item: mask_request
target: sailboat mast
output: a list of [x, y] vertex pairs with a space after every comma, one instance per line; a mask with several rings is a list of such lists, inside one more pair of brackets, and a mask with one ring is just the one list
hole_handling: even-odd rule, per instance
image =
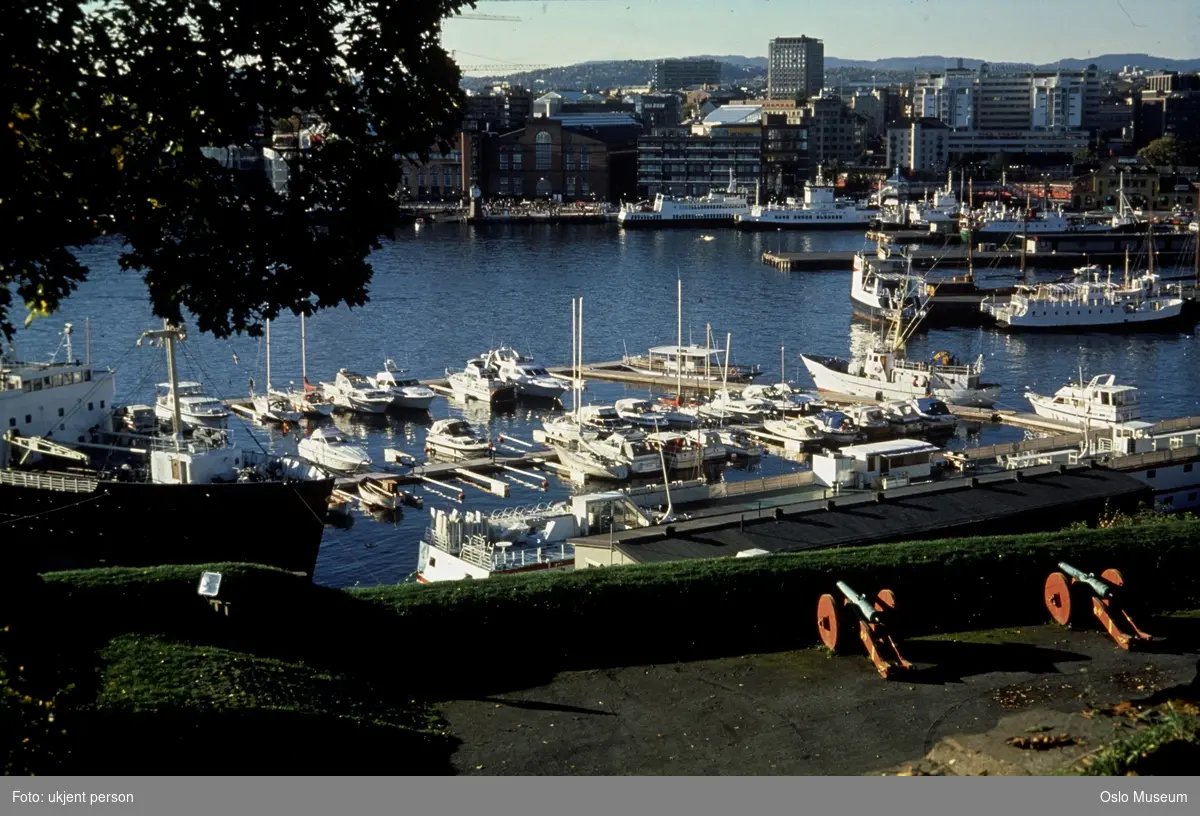
[[780, 357], [781, 361], [781, 383], [787, 383], [786, 376], [785, 353], [785, 347], [781, 345]]
[[302, 382], [304, 386], [308, 386], [306, 366], [306, 340], [305, 317], [303, 311], [300, 316], [301, 359], [302, 367]]
[[677, 379], [677, 398], [682, 400], [682, 367], [683, 363], [682, 356], [682, 285], [681, 278], [677, 278], [677, 355], [676, 359]]
[[168, 322], [164, 319], [164, 338], [167, 345], [167, 357], [168, 377], [172, 407], [173, 434], [177, 448], [182, 436], [182, 423], [179, 403], [175, 351], [175, 342], [177, 335]]
[[271, 389], [271, 354], [270, 331], [271, 322], [268, 318], [265, 322], [266, 367], [266, 382], [265, 393], [269, 398]]
[[1152, 225], [1148, 227], [1147, 242], [1148, 264], [1148, 272], [1152, 275], [1155, 271], [1154, 261], [1155, 251], [1155, 244]]

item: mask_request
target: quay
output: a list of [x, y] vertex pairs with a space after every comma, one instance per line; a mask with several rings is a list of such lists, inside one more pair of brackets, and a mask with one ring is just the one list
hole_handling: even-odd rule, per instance
[[[973, 253], [973, 259], [969, 259], [967, 249], [959, 247], [939, 248], [910, 248], [906, 255], [911, 255], [914, 270], [928, 270], [937, 267], [943, 268], [966, 269], [971, 261], [976, 268], [995, 266], [1016, 267], [1020, 265], [1022, 252], [1012, 249], [978, 250]], [[760, 258], [763, 263], [784, 272], [803, 271], [852, 271], [857, 251], [825, 252], [799, 252], [765, 251]], [[1123, 268], [1126, 258], [1125, 251], [1092, 252], [1074, 251], [1048, 252], [1026, 252], [1025, 263], [1027, 269], [1040, 270], [1068, 270], [1087, 265], [1113, 266], [1114, 272]], [[1163, 269], [1191, 261], [1192, 253], [1187, 251], [1160, 251], [1158, 255], [1158, 263]]]

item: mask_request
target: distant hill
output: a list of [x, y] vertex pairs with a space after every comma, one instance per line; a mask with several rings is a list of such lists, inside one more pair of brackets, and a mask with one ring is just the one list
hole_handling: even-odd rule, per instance
[[[593, 61], [514, 74], [464, 78], [463, 87], [478, 88], [499, 81], [516, 83], [537, 89], [598, 89], [648, 85], [655, 60], [622, 60], [618, 61]], [[1127, 65], [1154, 70], [1200, 71], [1200, 58], [1178, 60], [1144, 54], [1105, 54], [1094, 57], [1062, 59], [1058, 62], [1039, 65], [1020, 64], [1021, 69], [1050, 70], [1056, 69], [1078, 70], [1094, 64], [1103, 71], [1117, 72]], [[873, 60], [853, 60], [827, 56], [825, 62], [827, 71], [840, 71], [865, 76], [872, 72], [911, 73], [917, 71], [936, 71], [957, 65], [959, 58], [937, 55], [894, 57]], [[766, 72], [766, 57], [733, 55], [698, 55], [685, 59], [714, 59], [725, 64], [724, 81], [747, 82]], [[984, 60], [963, 57], [961, 62], [965, 68], [977, 69]], [[1003, 63], [992, 61], [990, 65], [1012, 67], [1014, 63]]]

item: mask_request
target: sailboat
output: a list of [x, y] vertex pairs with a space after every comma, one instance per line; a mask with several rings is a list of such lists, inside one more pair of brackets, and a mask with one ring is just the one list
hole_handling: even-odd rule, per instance
[[[251, 400], [255, 418], [261, 422], [288, 423], [299, 422], [302, 418], [302, 413], [292, 407], [290, 399], [283, 395], [273, 392], [271, 386], [271, 337], [270, 333], [271, 321], [267, 320], [265, 324], [266, 370], [266, 387], [264, 395], [255, 395], [252, 389]], [[253, 390], [253, 379], [251, 385]]]
[[332, 415], [335, 407], [333, 402], [325, 395], [319, 387], [310, 385], [307, 378], [305, 317], [302, 312], [300, 320], [302, 378], [302, 389], [293, 388], [274, 392], [287, 400], [292, 409], [301, 413], [307, 417], [328, 417]]
[[606, 457], [592, 448], [587, 435], [583, 431], [581, 414], [582, 400], [582, 331], [583, 299], [572, 299], [573, 333], [572, 365], [573, 369], [572, 386], [574, 394], [575, 430], [573, 434], [554, 437], [552, 442], [561, 462], [573, 471], [598, 479], [621, 481], [628, 479], [631, 471], [629, 463]]

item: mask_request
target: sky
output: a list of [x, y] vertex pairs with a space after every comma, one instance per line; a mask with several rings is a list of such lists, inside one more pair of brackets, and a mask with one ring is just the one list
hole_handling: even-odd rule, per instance
[[461, 65], [529, 64], [562, 65], [591, 60], [648, 59], [702, 54], [764, 56], [771, 37], [807, 35], [824, 40], [826, 56], [861, 59], [939, 54], [998, 62], [1050, 63], [1063, 58], [1085, 58], [1107, 53], [1143, 53], [1175, 59], [1200, 57], [1200, 0], [520, 0], [518, 0], [477, 0], [476, 8], [465, 13], [519, 17], [521, 22], [451, 19], [444, 25], [443, 42]]

